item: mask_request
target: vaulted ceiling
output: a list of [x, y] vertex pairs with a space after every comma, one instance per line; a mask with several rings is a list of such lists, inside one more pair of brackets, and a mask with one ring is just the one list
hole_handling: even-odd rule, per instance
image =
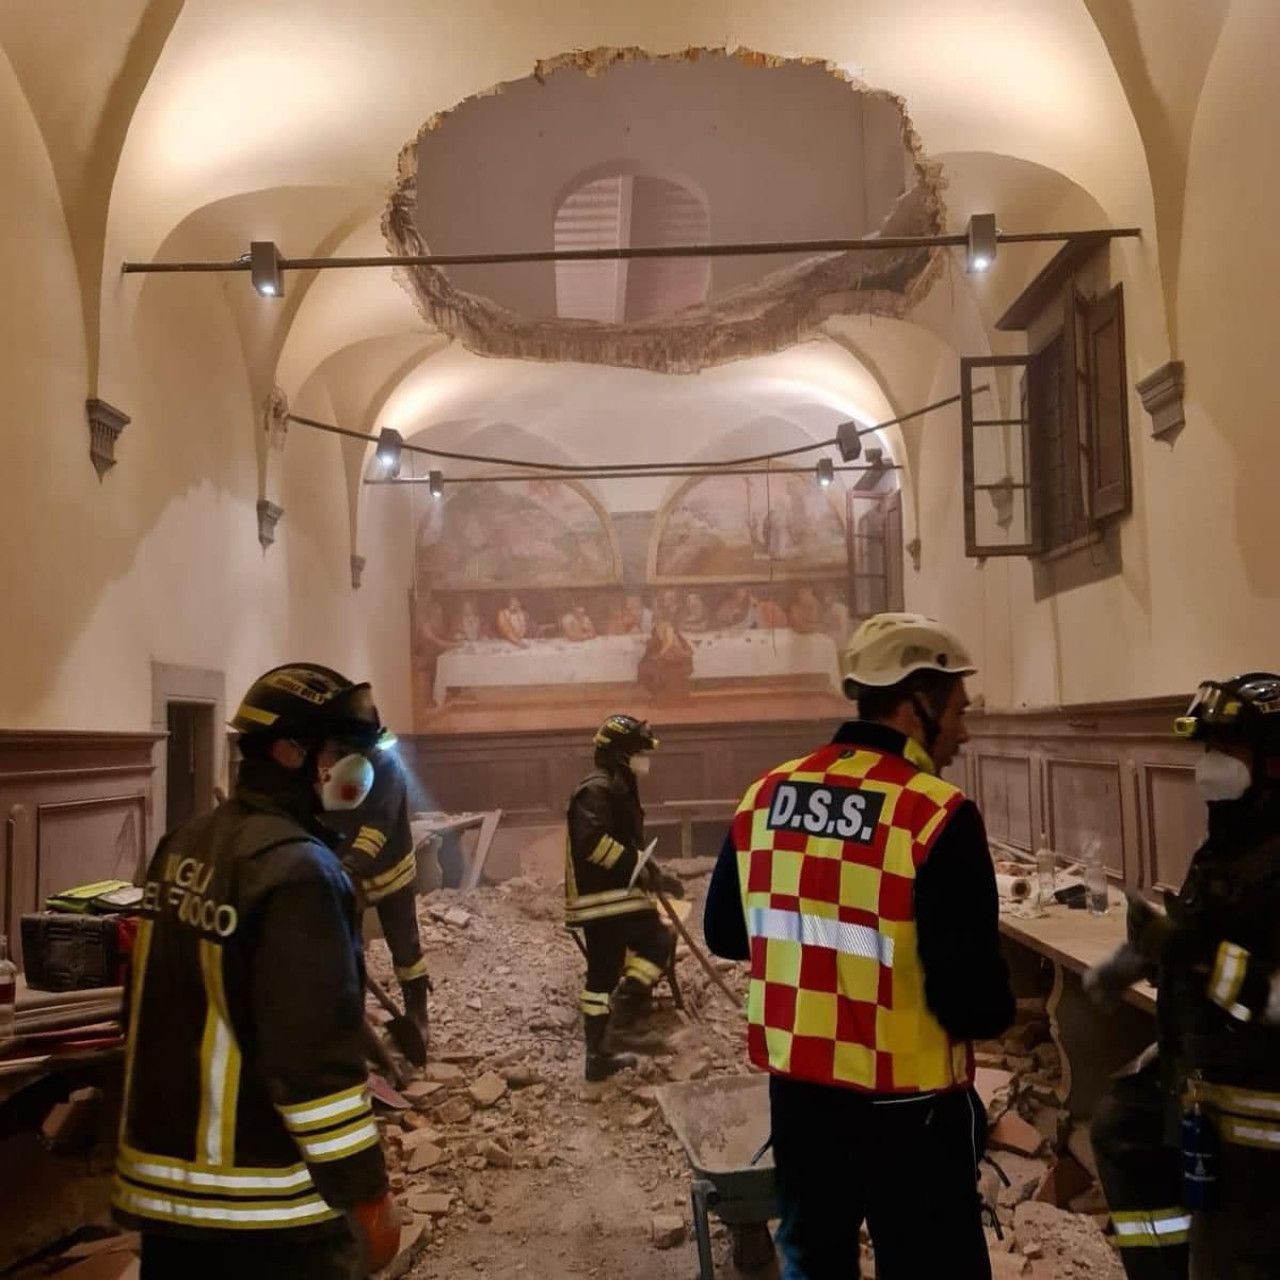
[[[995, 211], [1004, 230], [1136, 224], [1144, 237], [1124, 250], [1164, 303], [1134, 320], [1148, 349], [1175, 347], [1168, 320], [1176, 297], [1186, 158], [1199, 94], [1233, 0], [1187, 0], [1171, 22], [1169, 0], [819, 0], [800, 6], [744, 0], [660, 0], [603, 6], [587, 0], [491, 0], [425, 5], [418, 0], [137, 0], [49, 5], [41, 0], [8, 0], [0, 9], [0, 75], [15, 78], [47, 148], [79, 274], [91, 393], [128, 404], [133, 335], [150, 289], [183, 289], [184, 281], [120, 279], [122, 260], [238, 257], [253, 239], [274, 239], [288, 256], [385, 253], [388, 191], [415, 177], [415, 224], [430, 247], [488, 249], [686, 239], [705, 227], [713, 239], [864, 233], [884, 224], [907, 166], [883, 149], [885, 94], [901, 101], [912, 130], [896, 141], [938, 167], [946, 185], [945, 228], [962, 230], [971, 212]], [[924, 401], [942, 360], [1007, 344], [990, 324], [1052, 252], [1052, 247], [1005, 250], [989, 276], [966, 277], [951, 254], [931, 259], [926, 291], [899, 310], [832, 294], [754, 351], [776, 351], [660, 387], [643, 373], [470, 356], [461, 346], [487, 349], [476, 333], [423, 318], [422, 294], [386, 270], [296, 273], [281, 300], [258, 298], [242, 274], [224, 277], [222, 295], [239, 331], [252, 399], [245, 407], [246, 439], [260, 437], [262, 403], [277, 384], [298, 408], [320, 393], [347, 427], [373, 434], [383, 425], [458, 440], [512, 426], [529, 441], [586, 461], [674, 439], [689, 456], [731, 449], [743, 425], [771, 415], [810, 435], [829, 429], [832, 414], [878, 418]], [[454, 273], [449, 285], [534, 322], [656, 326], [811, 264], [690, 262], [547, 271], [537, 278]], [[692, 389], [699, 407], [648, 427], [633, 414], [628, 432], [585, 429], [630, 394], [652, 408]], [[649, 57], [609, 70], [615, 55], [577, 51], [643, 50]], [[753, 138], [719, 134], [754, 119]], [[689, 58], [688, 49], [754, 52]], [[715, 163], [690, 160], [699, 145]], [[552, 341], [548, 356], [574, 354]]]

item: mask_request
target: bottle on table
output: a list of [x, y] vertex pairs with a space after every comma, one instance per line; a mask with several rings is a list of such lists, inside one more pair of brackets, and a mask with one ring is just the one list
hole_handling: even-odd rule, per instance
[[1089, 837], [1085, 842], [1082, 853], [1083, 878], [1086, 891], [1086, 902], [1089, 913], [1095, 915], [1106, 915], [1109, 904], [1106, 869], [1102, 857], [1102, 847], [1100, 838], [1095, 835]]
[[7, 937], [0, 935], [0, 1050], [2, 1050], [16, 1038], [16, 994], [17, 972], [16, 966], [9, 958]]
[[1056, 856], [1048, 844], [1047, 836], [1042, 831], [1039, 845], [1035, 855], [1037, 900], [1040, 907], [1046, 907], [1055, 903], [1056, 875]]

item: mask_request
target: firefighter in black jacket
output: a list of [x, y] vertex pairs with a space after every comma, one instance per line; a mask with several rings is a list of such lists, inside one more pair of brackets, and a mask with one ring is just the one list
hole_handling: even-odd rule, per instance
[[987, 1133], [985, 1109], [974, 1091], [973, 1040], [998, 1035], [1014, 1018], [1014, 999], [999, 948], [997, 888], [981, 816], [959, 789], [936, 776], [966, 740], [964, 679], [975, 668], [957, 637], [919, 614], [883, 614], [867, 620], [852, 637], [845, 659], [845, 691], [858, 702], [859, 719], [845, 724], [830, 743], [767, 774], [747, 790], [714, 871], [703, 926], [713, 953], [750, 962], [747, 1045], [752, 1063], [769, 1072], [772, 1138], [782, 1222], [778, 1234], [785, 1280], [825, 1280], [857, 1274], [859, 1227], [867, 1220], [882, 1276], [984, 1280], [991, 1275], [977, 1188], [977, 1168]]
[[1174, 731], [1205, 744], [1195, 774], [1208, 808], [1208, 838], [1194, 856], [1181, 892], [1166, 896], [1167, 916], [1136, 899], [1130, 905], [1130, 944], [1087, 976], [1086, 985], [1100, 1000], [1115, 999], [1140, 970], [1157, 982], [1157, 1045], [1117, 1078], [1093, 1119], [1092, 1139], [1127, 1275], [1137, 1280], [1185, 1280], [1189, 1274], [1220, 1280], [1271, 1280], [1280, 1275], [1280, 962], [1280, 675], [1253, 672], [1221, 683], [1204, 683]]
[[362, 975], [353, 894], [319, 814], [360, 803], [372, 782], [367, 756], [381, 732], [369, 689], [322, 667], [296, 663], [267, 672], [250, 688], [233, 721], [243, 758], [233, 798], [164, 837], [149, 867], [131, 977], [124, 1103], [114, 1200], [118, 1215], [141, 1231], [143, 1280], [235, 1275], [238, 1279], [354, 1280], [394, 1257], [400, 1233], [366, 1085]]
[[586, 1052], [586, 1080], [599, 1082], [634, 1060], [615, 1049], [644, 1046], [636, 1037], [637, 1025], [650, 1004], [653, 986], [667, 968], [674, 950], [673, 933], [661, 920], [645, 885], [655, 884], [670, 892], [683, 892], [674, 878], [663, 876], [649, 860], [644, 844], [644, 814], [635, 777], [648, 772], [648, 754], [659, 746], [648, 724], [628, 715], [612, 715], [595, 734], [595, 770], [576, 787], [569, 804], [565, 878], [567, 927], [582, 930], [587, 956], [586, 984], [581, 996]]
[[385, 739], [373, 753], [374, 781], [370, 793], [358, 809], [329, 816], [326, 821], [344, 837], [339, 856], [357, 886], [363, 905], [376, 909], [403, 994], [406, 1014], [420, 1028], [425, 1042], [428, 1032], [428, 995], [430, 984], [418, 926], [416, 889], [417, 863], [410, 825], [406, 776], [392, 738]]

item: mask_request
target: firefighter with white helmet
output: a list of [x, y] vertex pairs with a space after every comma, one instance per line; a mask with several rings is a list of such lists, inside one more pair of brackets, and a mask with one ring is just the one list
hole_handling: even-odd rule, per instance
[[986, 1114], [974, 1091], [973, 1040], [999, 1035], [1013, 1019], [1014, 1001], [999, 948], [997, 887], [981, 817], [960, 789], [938, 777], [967, 739], [965, 678], [976, 671], [965, 646], [950, 630], [921, 615], [898, 613], [868, 618], [854, 634], [844, 658], [844, 690], [859, 708], [830, 743], [766, 773], [745, 792], [712, 879], [704, 921], [707, 942], [719, 956], [750, 961], [748, 1051], [754, 1065], [769, 1072], [773, 1146], [782, 1216], [779, 1238], [786, 1280], [813, 1280], [856, 1272], [861, 1224], [867, 1221], [883, 1274], [990, 1276], [976, 1181], [986, 1133]]

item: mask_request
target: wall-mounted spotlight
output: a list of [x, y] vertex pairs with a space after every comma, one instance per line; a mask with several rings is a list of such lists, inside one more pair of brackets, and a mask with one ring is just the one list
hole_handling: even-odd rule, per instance
[[816, 463], [816, 478], [820, 487], [827, 488], [834, 482], [834, 465], [832, 459], [828, 457], [823, 457]]
[[444, 478], [441, 471], [432, 469], [429, 473], [428, 481], [429, 485], [429, 493], [434, 498], [442, 498], [444, 491]]
[[867, 450], [866, 460], [868, 465], [874, 469], [880, 469], [884, 467], [884, 460], [883, 449], [876, 447], [872, 447]]
[[997, 228], [994, 214], [973, 214], [969, 219], [967, 233], [966, 271], [970, 273], [980, 273], [988, 271], [997, 256]]
[[403, 448], [403, 441], [399, 432], [387, 426], [380, 432], [376, 448], [376, 458], [381, 465], [385, 476], [391, 478], [398, 478], [400, 474]]
[[843, 461], [847, 463], [856, 461], [862, 454], [862, 445], [858, 424], [852, 420], [840, 424], [837, 428], [837, 444]]
[[284, 293], [284, 284], [280, 253], [276, 244], [269, 241], [253, 241], [250, 246], [250, 264], [251, 280], [254, 288], [262, 297], [282, 297]]

